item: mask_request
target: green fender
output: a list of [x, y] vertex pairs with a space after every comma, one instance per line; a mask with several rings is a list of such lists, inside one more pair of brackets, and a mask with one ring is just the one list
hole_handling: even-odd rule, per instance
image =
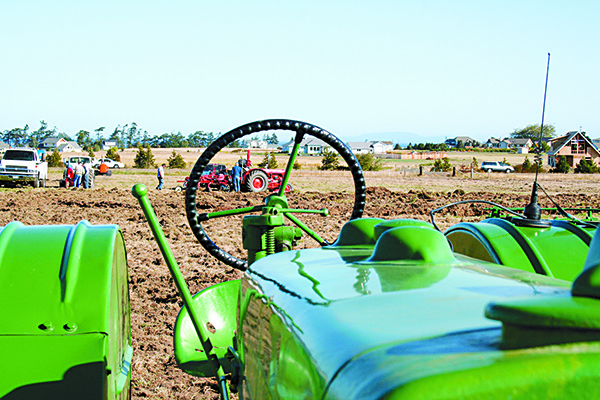
[[[195, 307], [202, 317], [202, 321], [207, 324], [209, 332], [209, 339], [217, 356], [226, 373], [231, 372], [231, 361], [225, 357], [229, 347], [233, 345], [236, 326], [236, 316], [240, 284], [239, 279], [220, 283], [209, 287], [194, 295], [193, 300]], [[174, 329], [174, 351], [177, 364], [182, 370], [191, 375], [205, 377], [213, 376], [213, 371], [202, 348], [200, 341], [193, 325], [187, 309], [183, 307], [178, 315]]]
[[129, 397], [130, 370], [132, 355], [126, 254], [121, 230], [115, 225], [92, 226], [85, 220], [74, 226], [26, 226], [18, 222], [12, 222], [0, 230], [0, 304], [3, 312], [0, 327], [0, 399], [31, 399], [36, 398], [55, 399], [109, 399]]
[[448, 229], [444, 233], [453, 246], [454, 252], [485, 261], [492, 262], [529, 272], [533, 272], [566, 280], [573, 281], [582, 270], [595, 228], [582, 227], [566, 221], [557, 220], [547, 221], [548, 226], [530, 226], [518, 224], [518, 220], [512, 221], [499, 218], [491, 218], [477, 223], [460, 223]]

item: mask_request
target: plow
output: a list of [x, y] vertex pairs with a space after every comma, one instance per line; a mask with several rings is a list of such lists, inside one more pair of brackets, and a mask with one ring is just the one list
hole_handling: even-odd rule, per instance
[[[598, 222], [592, 217], [576, 218], [559, 207], [559, 217], [543, 218], [536, 208], [536, 197], [522, 210], [509, 209], [497, 204], [479, 201], [497, 210], [479, 222], [459, 223], [442, 232], [435, 223], [435, 215], [458, 203], [432, 210], [430, 220], [363, 218], [367, 188], [361, 166], [347, 146], [331, 133], [310, 123], [288, 120], [264, 120], [240, 126], [222, 135], [205, 150], [192, 169], [185, 190], [185, 210], [193, 235], [212, 257], [244, 273], [241, 279], [215, 284], [195, 294], [191, 293], [152, 208], [150, 196], [145, 186], [137, 183], [131, 191], [139, 203], [183, 303], [173, 329], [174, 358], [178, 368], [193, 376], [214, 377], [222, 398], [259, 399], [592, 399], [600, 397], [600, 278], [600, 237], [596, 234]], [[116, 225], [26, 226], [14, 221], [0, 232], [2, 298], [7, 312], [0, 335], [3, 358], [0, 399], [48, 398], [129, 398], [132, 360], [126, 251], [122, 233]], [[195, 204], [203, 172], [220, 150], [242, 137], [272, 130], [292, 131], [295, 143], [277, 189], [260, 203], [230, 210], [207, 211]], [[303, 138], [309, 134], [329, 144], [345, 162], [352, 177], [354, 197], [347, 210], [348, 219], [335, 241], [327, 242], [302, 219], [308, 214], [327, 218], [328, 209], [299, 209], [289, 202], [285, 191]], [[212, 240], [207, 223], [213, 219], [242, 217], [240, 242], [247, 255], [240, 259]], [[304, 236], [314, 242], [314, 248], [296, 249]]]

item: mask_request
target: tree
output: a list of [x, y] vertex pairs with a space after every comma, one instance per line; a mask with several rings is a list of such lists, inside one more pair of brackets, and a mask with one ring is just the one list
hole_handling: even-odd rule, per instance
[[270, 153], [266, 153], [261, 163], [257, 165], [262, 168], [274, 169], [278, 168], [278, 164], [276, 159], [274, 155]]
[[265, 140], [268, 144], [277, 145], [279, 144], [279, 141], [277, 136], [275, 132], [274, 132], [270, 135], [269, 135], [265, 133], [263, 136], [263, 140]]
[[113, 147], [109, 149], [106, 154], [106, 158], [112, 159], [112, 160], [121, 162], [120, 154], [119, 156], [118, 152], [118, 148], [117, 147]]
[[18, 147], [22, 145], [26, 142], [28, 136], [27, 131], [29, 130], [29, 126], [25, 124], [24, 128], [15, 128], [8, 130], [4, 131], [2, 135], [2, 140], [9, 145], [13, 147]]
[[138, 147], [138, 151], [136, 155], [134, 160], [134, 164], [135, 168], [151, 168], [156, 166], [153, 155], [151, 151], [150, 146], [146, 146], [145, 148], [140, 145]]
[[383, 167], [381, 159], [376, 158], [374, 154], [369, 152], [370, 153], [357, 154], [356, 157], [363, 171], [380, 171]]
[[187, 164], [181, 155], [174, 150], [173, 150], [171, 155], [170, 156], [167, 161], [169, 163], [167, 164], [169, 168], [178, 169], [182, 169], [187, 167]]
[[[43, 119], [40, 123], [40, 127], [38, 130], [31, 132], [28, 138], [30, 143], [30, 147], [38, 148], [40, 143], [46, 138], [50, 137], [55, 135], [56, 131], [56, 127], [52, 129], [48, 129], [47, 124]], [[27, 136], [26, 132], [23, 133]]]
[[85, 150], [87, 150], [91, 145], [91, 141], [90, 137], [89, 132], [84, 130], [80, 130], [76, 135], [76, 140], [79, 145]]
[[64, 165], [61, 159], [61, 157], [57, 149], [54, 149], [52, 153], [47, 157], [48, 167], [64, 167]]
[[563, 155], [558, 158], [558, 161], [555, 168], [550, 172], [561, 173], [569, 173], [571, 168], [568, 163], [567, 158]]
[[396, 143], [394, 147], [394, 150], [402, 150], [402, 149], [399, 143]]
[[322, 165], [318, 168], [321, 170], [335, 170], [339, 168], [339, 162], [336, 151], [331, 150], [328, 149], [322, 152]]
[[[516, 129], [509, 135], [513, 138], [528, 138], [535, 142], [535, 141], [539, 139], [540, 133], [540, 124], [536, 125], [529, 125], [521, 129]], [[544, 125], [542, 135], [542, 137], [547, 138], [551, 138], [555, 137], [556, 133], [556, 128], [552, 125]]]

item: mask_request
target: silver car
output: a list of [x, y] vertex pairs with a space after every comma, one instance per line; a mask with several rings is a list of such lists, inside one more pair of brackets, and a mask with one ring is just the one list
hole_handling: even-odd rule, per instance
[[511, 166], [505, 163], [497, 161], [492, 161], [490, 162], [484, 161], [481, 166], [481, 170], [485, 172], [491, 171], [494, 172], [499, 172], [510, 173], [514, 172], [514, 168]]

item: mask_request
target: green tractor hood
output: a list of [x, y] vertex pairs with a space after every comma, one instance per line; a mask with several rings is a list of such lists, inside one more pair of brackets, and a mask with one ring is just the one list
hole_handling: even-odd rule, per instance
[[[515, 306], [502, 317], [503, 304], [518, 299], [543, 303], [558, 298], [573, 302], [570, 282], [477, 260], [453, 253], [443, 234], [420, 222], [396, 221], [375, 225], [378, 221], [372, 219], [371, 235], [344, 235], [360, 220], [346, 224], [336, 245], [318, 249], [283, 252], [259, 260], [250, 266], [242, 281], [238, 315], [240, 353], [244, 361], [244, 392], [251, 399], [501, 399], [598, 398], [600, 394], [597, 366], [600, 362], [600, 330], [587, 327], [584, 317], [555, 326], [551, 317], [541, 318], [546, 324], [530, 326], [531, 316], [515, 317], [525, 307]], [[573, 335], [574, 331], [585, 331], [584, 336]], [[376, 245], [363, 245], [376, 239]]]

